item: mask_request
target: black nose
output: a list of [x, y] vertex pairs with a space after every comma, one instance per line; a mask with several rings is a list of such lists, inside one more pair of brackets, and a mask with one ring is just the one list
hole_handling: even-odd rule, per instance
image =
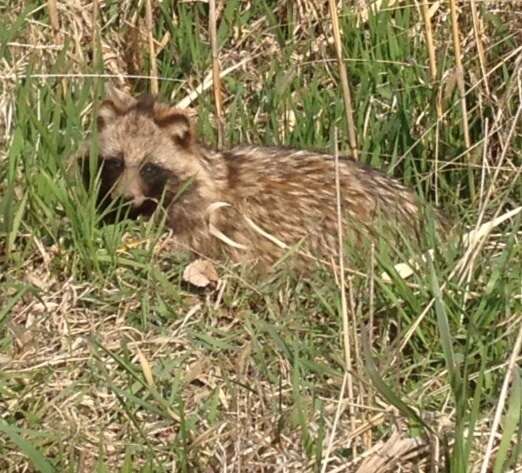
[[134, 216], [133, 218], [137, 218], [137, 216], [142, 215], [148, 217], [150, 217], [155, 211], [157, 207], [157, 203], [154, 201], [150, 200], [146, 200], [138, 207], [133, 207], [131, 210], [131, 214], [135, 215]]
[[157, 202], [150, 200], [145, 200], [144, 203], [139, 206], [135, 206], [132, 200], [122, 197], [115, 199], [103, 199], [99, 204], [98, 210], [102, 215], [101, 222], [104, 224], [112, 224], [127, 219], [135, 220], [140, 216], [149, 217], [153, 214], [157, 207]]
[[99, 202], [98, 210], [102, 215], [101, 223], [108, 224], [112, 224], [127, 218], [135, 219], [138, 215], [134, 216], [135, 210], [131, 202], [123, 198], [113, 199], [107, 197]]

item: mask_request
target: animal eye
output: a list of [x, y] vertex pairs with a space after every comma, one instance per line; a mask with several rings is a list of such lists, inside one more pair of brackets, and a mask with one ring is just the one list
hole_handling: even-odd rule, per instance
[[146, 163], [141, 169], [140, 172], [143, 177], [152, 178], [159, 176], [163, 173], [163, 169], [158, 166], [150, 163]]
[[108, 157], [110, 158], [105, 158], [103, 161], [103, 166], [105, 169], [117, 171], [122, 169], [124, 164], [122, 158], [118, 157]]
[[160, 166], [150, 163], [145, 163], [140, 170], [140, 174], [143, 180], [147, 185], [152, 192], [157, 192], [161, 193], [168, 180], [172, 180], [170, 181], [173, 182], [174, 177], [171, 172], [165, 169]]

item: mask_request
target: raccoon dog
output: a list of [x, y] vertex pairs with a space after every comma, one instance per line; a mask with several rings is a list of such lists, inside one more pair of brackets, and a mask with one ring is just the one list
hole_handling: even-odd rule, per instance
[[[330, 262], [339, 253], [335, 158], [327, 154], [279, 147], [239, 146], [226, 151], [216, 151], [199, 142], [190, 115], [184, 110], [169, 106], [149, 97], [135, 98], [113, 89], [100, 106], [98, 114], [98, 144], [101, 168], [101, 197], [113, 199], [124, 199], [131, 208], [131, 216], [152, 215], [160, 204], [166, 213], [167, 223], [180, 247], [189, 249], [196, 254], [212, 258], [223, 258], [242, 263], [255, 263], [267, 268], [288, 252], [304, 268], [315, 260]], [[415, 240], [421, 228], [421, 206], [412, 192], [395, 180], [376, 170], [348, 158], [340, 158], [338, 162], [340, 185], [340, 203], [344, 238], [348, 246], [357, 253], [358, 249], [384, 238], [392, 242], [405, 235]]]

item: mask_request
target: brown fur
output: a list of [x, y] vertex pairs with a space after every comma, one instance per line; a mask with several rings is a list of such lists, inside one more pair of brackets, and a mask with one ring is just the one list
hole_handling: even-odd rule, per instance
[[[305, 256], [301, 263], [317, 258], [327, 262], [338, 253], [337, 206], [335, 180], [335, 161], [332, 156], [308, 151], [286, 149], [275, 147], [241, 146], [226, 152], [215, 152], [196, 141], [192, 121], [186, 112], [146, 98], [137, 100], [119, 91], [114, 91], [101, 105], [98, 115], [100, 153], [104, 163], [115, 159], [122, 159], [122, 173], [115, 177], [110, 170], [102, 174], [103, 187], [113, 198], [122, 197], [131, 201], [138, 213], [152, 202], [156, 203], [164, 190], [169, 226], [173, 231], [178, 242], [198, 254], [210, 257], [228, 257], [237, 262], [256, 262], [270, 266], [287, 251], [282, 247], [298, 245], [298, 253]], [[342, 157], [339, 161], [342, 212], [345, 238], [356, 247], [385, 236], [410, 235], [415, 239], [420, 223], [420, 210], [415, 196], [398, 182], [373, 169]], [[148, 184], [143, 169], [146, 162], [158, 180]], [[186, 189], [174, 201], [174, 195], [188, 182]]]

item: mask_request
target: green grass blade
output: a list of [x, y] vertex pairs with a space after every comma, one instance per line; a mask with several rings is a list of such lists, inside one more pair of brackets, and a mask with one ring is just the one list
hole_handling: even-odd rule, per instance
[[[521, 419], [522, 413], [522, 386], [519, 368], [515, 366], [513, 373], [512, 389], [510, 398], [508, 404], [506, 413], [503, 420], [503, 431], [499, 447], [496, 454], [493, 473], [501, 473], [506, 470], [505, 466], [509, 458], [509, 449], [512, 443], [516, 429], [522, 429]], [[517, 464], [517, 458], [512, 458], [512, 463]], [[520, 455], [520, 452], [515, 453]]]
[[29, 458], [34, 467], [41, 473], [54, 473], [57, 471], [49, 461], [32, 445], [19, 434], [17, 429], [2, 419], [0, 419], [0, 431], [7, 435], [12, 442], [15, 443], [22, 453]]
[[367, 372], [374, 386], [379, 394], [388, 402], [399, 410], [404, 416], [417, 422], [429, 431], [432, 431], [431, 427], [419, 416], [415, 410], [411, 408], [409, 404], [402, 400], [394, 391], [391, 387], [389, 387], [381, 375], [379, 370], [374, 360], [370, 350], [367, 333], [364, 333], [364, 340], [362, 344], [364, 363]]

